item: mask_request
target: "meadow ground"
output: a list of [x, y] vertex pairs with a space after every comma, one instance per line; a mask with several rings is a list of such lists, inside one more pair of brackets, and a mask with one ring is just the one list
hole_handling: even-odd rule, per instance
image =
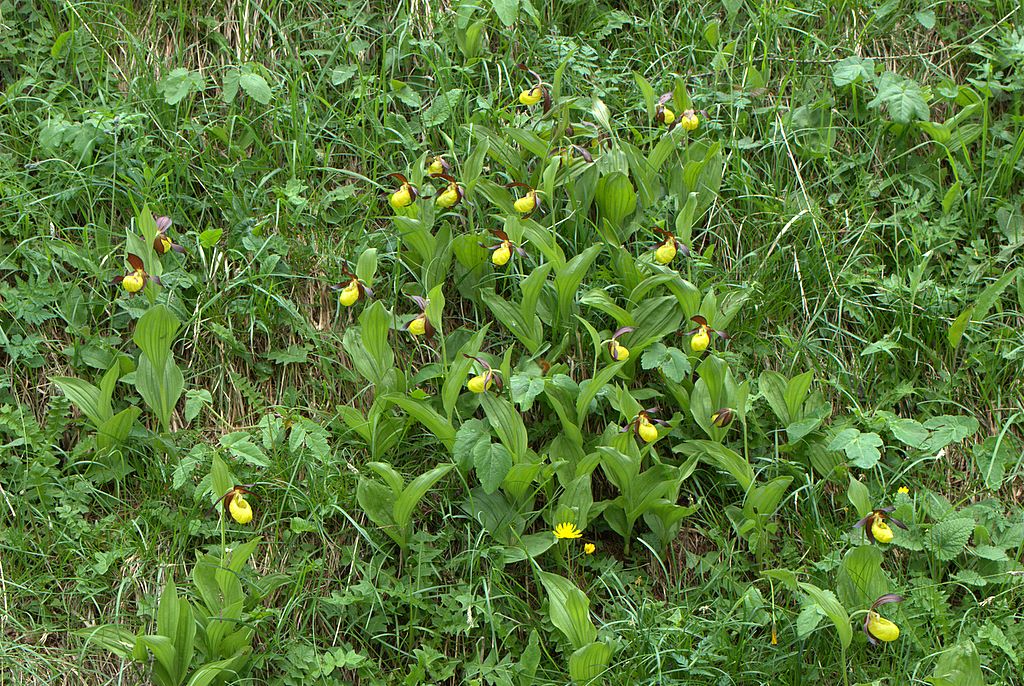
[[1013, 0], [727, 0], [684, 3], [505, 0], [115, 2], [0, 2], [0, 685], [355, 684], [844, 684], [961, 686], [1024, 684], [1024, 431], [1024, 10]]

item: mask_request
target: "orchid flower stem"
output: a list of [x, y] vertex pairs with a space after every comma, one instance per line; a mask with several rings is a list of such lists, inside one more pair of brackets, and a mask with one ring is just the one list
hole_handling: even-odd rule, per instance
[[846, 649], [846, 645], [841, 645], [841, 654], [840, 659], [841, 663], [841, 667], [843, 678], [843, 682], [844, 686], [849, 686], [848, 667], [847, 662]]

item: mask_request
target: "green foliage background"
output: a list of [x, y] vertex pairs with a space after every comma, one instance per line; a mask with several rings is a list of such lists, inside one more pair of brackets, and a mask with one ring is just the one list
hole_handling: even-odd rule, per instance
[[[11, 683], [147, 684], [152, 665], [132, 658], [130, 637], [158, 629], [158, 602], [176, 578], [183, 607], [214, 607], [187, 579], [243, 539], [260, 541], [240, 577], [253, 656], [241, 673], [210, 675], [227, 684], [559, 684], [611, 659], [595, 684], [842, 683], [1021, 684], [1024, 371], [1023, 14], [1017, 2], [930, 3], [925, 0], [641, 3], [495, 1], [126, 3], [0, 2], [0, 680]], [[721, 178], [699, 190], [685, 257], [672, 264], [717, 316], [736, 306], [710, 357], [693, 356], [675, 330], [651, 342], [622, 375], [590, 341], [609, 338], [630, 290], [611, 244], [648, 266], [656, 220], [673, 230], [687, 199], [666, 192], [629, 207], [567, 212], [569, 181], [542, 199], [551, 252], [529, 243], [506, 271], [491, 269], [481, 248], [510, 213], [501, 183], [539, 181], [556, 119], [518, 105], [517, 94], [533, 85], [519, 62], [558, 84], [568, 118], [598, 157], [633, 146], [645, 154], [672, 135], [665, 172], [650, 181], [672, 189], [686, 161], [706, 160]], [[464, 175], [478, 154], [480, 184], [418, 244], [385, 201], [396, 171], [420, 181], [424, 156], [443, 153]], [[147, 209], [174, 219], [171, 235], [188, 253], [146, 260], [163, 285], [133, 299], [110, 285], [131, 246], [151, 246]], [[606, 460], [578, 493], [556, 471], [554, 440], [569, 434], [553, 407], [568, 392], [587, 450]], [[727, 398], [747, 397], [745, 416], [723, 431], [680, 401], [728, 367]], [[681, 518], [662, 550], [655, 521], [639, 516], [628, 534], [625, 486], [646, 478]], [[254, 524], [223, 526], [210, 507], [227, 477], [214, 466], [222, 458], [237, 483], [253, 483]], [[584, 533], [597, 553], [547, 539], [567, 492], [598, 504]], [[904, 632], [897, 642], [873, 649], [857, 630], [868, 605], [886, 591], [907, 599], [882, 609]], [[506, 405], [460, 393], [474, 365], [458, 356], [464, 346], [504, 372]], [[652, 99], [669, 90], [700, 112], [701, 128], [687, 138], [654, 122]], [[883, 551], [866, 545], [854, 522], [883, 504], [911, 526]], [[522, 305], [521, 281], [530, 275], [542, 289], [538, 336], [511, 331], [499, 300]], [[430, 294], [445, 345], [414, 342], [399, 326], [417, 313], [408, 296]], [[655, 402], [672, 425], [649, 453], [621, 428]], [[373, 274], [374, 301], [342, 309], [329, 285], [347, 282], [346, 268]], [[140, 317], [160, 306], [181, 325], [150, 354], [137, 336]], [[514, 493], [502, 476], [531, 452], [545, 460], [528, 493]], [[545, 272], [555, 251], [593, 258], [575, 280]], [[522, 543], [497, 535], [496, 512], [513, 500], [524, 523]], [[418, 246], [449, 246], [478, 261], [431, 267]], [[435, 476], [405, 521], [401, 489], [426, 473]], [[522, 424], [526, 443], [485, 423], [507, 407]], [[645, 472], [617, 478], [610, 447]], [[373, 330], [386, 340], [373, 360], [356, 359]], [[148, 409], [164, 393], [175, 407], [169, 416]], [[590, 404], [576, 398], [605, 369]], [[94, 628], [111, 623], [128, 632], [98, 636]], [[450, 376], [452, 407], [438, 401]]]

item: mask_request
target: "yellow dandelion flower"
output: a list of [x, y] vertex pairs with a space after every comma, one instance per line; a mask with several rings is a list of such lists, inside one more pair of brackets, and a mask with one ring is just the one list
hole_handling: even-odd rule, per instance
[[554, 528], [553, 533], [557, 539], [577, 539], [582, 537], [582, 531], [575, 526], [575, 524], [568, 522], [558, 523]]

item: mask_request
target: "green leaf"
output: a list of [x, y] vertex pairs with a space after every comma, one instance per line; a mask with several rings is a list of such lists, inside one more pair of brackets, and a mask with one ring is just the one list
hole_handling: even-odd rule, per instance
[[847, 428], [835, 436], [828, 446], [827, 450], [840, 450], [844, 451], [851, 465], [864, 469], [870, 469], [877, 465], [881, 457], [879, 449], [883, 444], [882, 438], [875, 433], [863, 433], [855, 428]]
[[625, 365], [626, 361], [621, 361], [604, 368], [591, 379], [580, 385], [580, 392], [576, 404], [577, 422], [581, 429], [590, 410], [591, 403], [597, 395], [608, 383], [621, 368]]
[[238, 80], [238, 84], [247, 95], [263, 105], [267, 105], [271, 101], [272, 95], [271, 89], [267, 82], [262, 75], [249, 71], [241, 74]]
[[947, 333], [947, 341], [950, 347], [955, 350], [959, 346], [966, 329], [970, 322], [974, 311], [974, 305], [971, 305], [962, 312], [951, 325]]
[[488, 424], [482, 420], [476, 419], [471, 419], [462, 423], [457, 432], [453, 446], [452, 453], [453, 460], [463, 474], [467, 474], [469, 469], [474, 464], [474, 452], [478, 443], [490, 443], [490, 433]]
[[570, 677], [576, 683], [584, 684], [599, 678], [607, 669], [613, 653], [612, 647], [604, 642], [593, 642], [576, 650], [570, 655], [568, 664]]
[[573, 648], [577, 650], [594, 642], [598, 631], [589, 617], [589, 601], [586, 595], [569, 580], [559, 575], [541, 571], [539, 574], [543, 585], [548, 595], [548, 610], [552, 623], [566, 636]]
[[461, 99], [462, 93], [462, 88], [449, 89], [446, 93], [437, 95], [421, 116], [422, 123], [423, 127], [440, 126], [446, 123], [451, 116], [453, 110], [458, 104]]
[[512, 468], [513, 462], [511, 453], [501, 444], [493, 444], [484, 441], [480, 441], [475, 444], [473, 452], [473, 463], [477, 476], [485, 492], [491, 494], [498, 490], [507, 475]]
[[394, 506], [394, 518], [400, 529], [408, 533], [403, 537], [405, 541], [403, 548], [408, 544], [408, 535], [411, 531], [412, 512], [427, 492], [443, 477], [454, 468], [454, 464], [443, 464], [413, 479], [397, 499]]
[[674, 446], [672, 451], [699, 455], [701, 460], [731, 474], [744, 492], [749, 489], [754, 480], [753, 468], [740, 454], [714, 441], [706, 440], [689, 440]]
[[962, 441], [977, 433], [980, 427], [979, 423], [975, 417], [945, 415], [934, 417], [926, 421], [923, 426], [932, 433], [922, 448], [927, 451], [937, 451], [951, 444]]
[[203, 407], [208, 407], [212, 406], [212, 396], [209, 390], [203, 389], [191, 389], [185, 392], [186, 398], [184, 416], [187, 424], [191, 424], [193, 420], [197, 418]]
[[137, 322], [133, 336], [134, 342], [150, 361], [155, 369], [162, 372], [164, 366], [171, 353], [171, 348], [180, 327], [180, 321], [163, 304], [157, 304], [149, 309]]
[[100, 409], [100, 389], [87, 381], [73, 377], [63, 377], [59, 376], [50, 378], [61, 390], [66, 397], [87, 417], [94, 427], [100, 427], [110, 416], [104, 416]]
[[933, 525], [926, 539], [926, 548], [933, 553], [938, 560], [947, 561], [954, 559], [963, 551], [969, 541], [975, 525], [973, 519], [960, 517], [941, 520]]
[[176, 68], [164, 76], [157, 85], [157, 90], [167, 104], [173, 106], [178, 104], [193, 92], [205, 90], [205, 81], [200, 73], [191, 71], [185, 68]]
[[877, 546], [863, 545], [849, 551], [841, 562], [836, 581], [837, 594], [845, 606], [866, 609], [876, 599], [890, 591], [890, 580], [881, 568], [883, 557], [881, 550]]
[[520, 0], [493, 0], [493, 7], [499, 19], [504, 26], [509, 27], [515, 24], [518, 19]]
[[973, 642], [969, 641], [962, 641], [940, 654], [932, 676], [924, 679], [933, 686], [985, 686], [986, 682], [981, 663], [981, 659]]
[[219, 441], [221, 445], [229, 451], [231, 455], [240, 460], [254, 466], [261, 467], [268, 467], [269, 465], [265, 455], [261, 449], [251, 441], [248, 433], [243, 431], [229, 433], [221, 437]]
[[684, 379], [690, 378], [692, 374], [692, 365], [687, 355], [676, 347], [667, 347], [660, 342], [653, 344], [644, 350], [641, 359], [641, 367], [646, 370], [657, 368], [664, 374], [666, 378], [675, 383], [682, 383]]
[[396, 498], [391, 489], [372, 479], [361, 478], [357, 484], [356, 497], [359, 506], [370, 520], [380, 528], [397, 543], [401, 546], [401, 535], [394, 519], [394, 505]]
[[872, 505], [867, 487], [851, 474], [849, 477], [849, 485], [847, 495], [848, 499], [857, 511], [859, 517], [864, 517], [871, 513], [874, 509]]
[[849, 647], [852, 641], [853, 634], [849, 616], [846, 610], [832, 591], [822, 589], [810, 583], [800, 582], [798, 587], [809, 595], [821, 610], [834, 624], [843, 647]]
[[974, 464], [988, 489], [994, 491], [1000, 488], [1005, 477], [1006, 467], [1015, 463], [1016, 457], [1011, 436], [1005, 434], [1000, 437], [990, 436], [980, 443], [975, 444], [972, 449]]
[[908, 446], [914, 448], [922, 448], [930, 435], [929, 431], [919, 422], [913, 419], [899, 418], [893, 418], [888, 423], [888, 427], [896, 439]]
[[141, 413], [140, 409], [136, 407], [129, 407], [114, 415], [97, 428], [97, 447], [101, 450], [106, 450], [121, 444], [126, 441], [133, 425]]
[[872, 59], [855, 56], [849, 56], [832, 66], [832, 76], [834, 84], [838, 87], [864, 82], [870, 83], [874, 78], [874, 63]]
[[528, 447], [528, 437], [527, 430], [522, 418], [511, 403], [504, 399], [492, 394], [483, 394], [481, 398], [481, 403], [491, 426], [511, 455], [517, 462], [525, 457]]
[[868, 103], [868, 107], [879, 109], [884, 106], [893, 121], [900, 124], [909, 124], [915, 121], [930, 121], [930, 111], [925, 98], [925, 94], [920, 85], [915, 81], [887, 71], [879, 79], [877, 85], [878, 89], [874, 98]]

